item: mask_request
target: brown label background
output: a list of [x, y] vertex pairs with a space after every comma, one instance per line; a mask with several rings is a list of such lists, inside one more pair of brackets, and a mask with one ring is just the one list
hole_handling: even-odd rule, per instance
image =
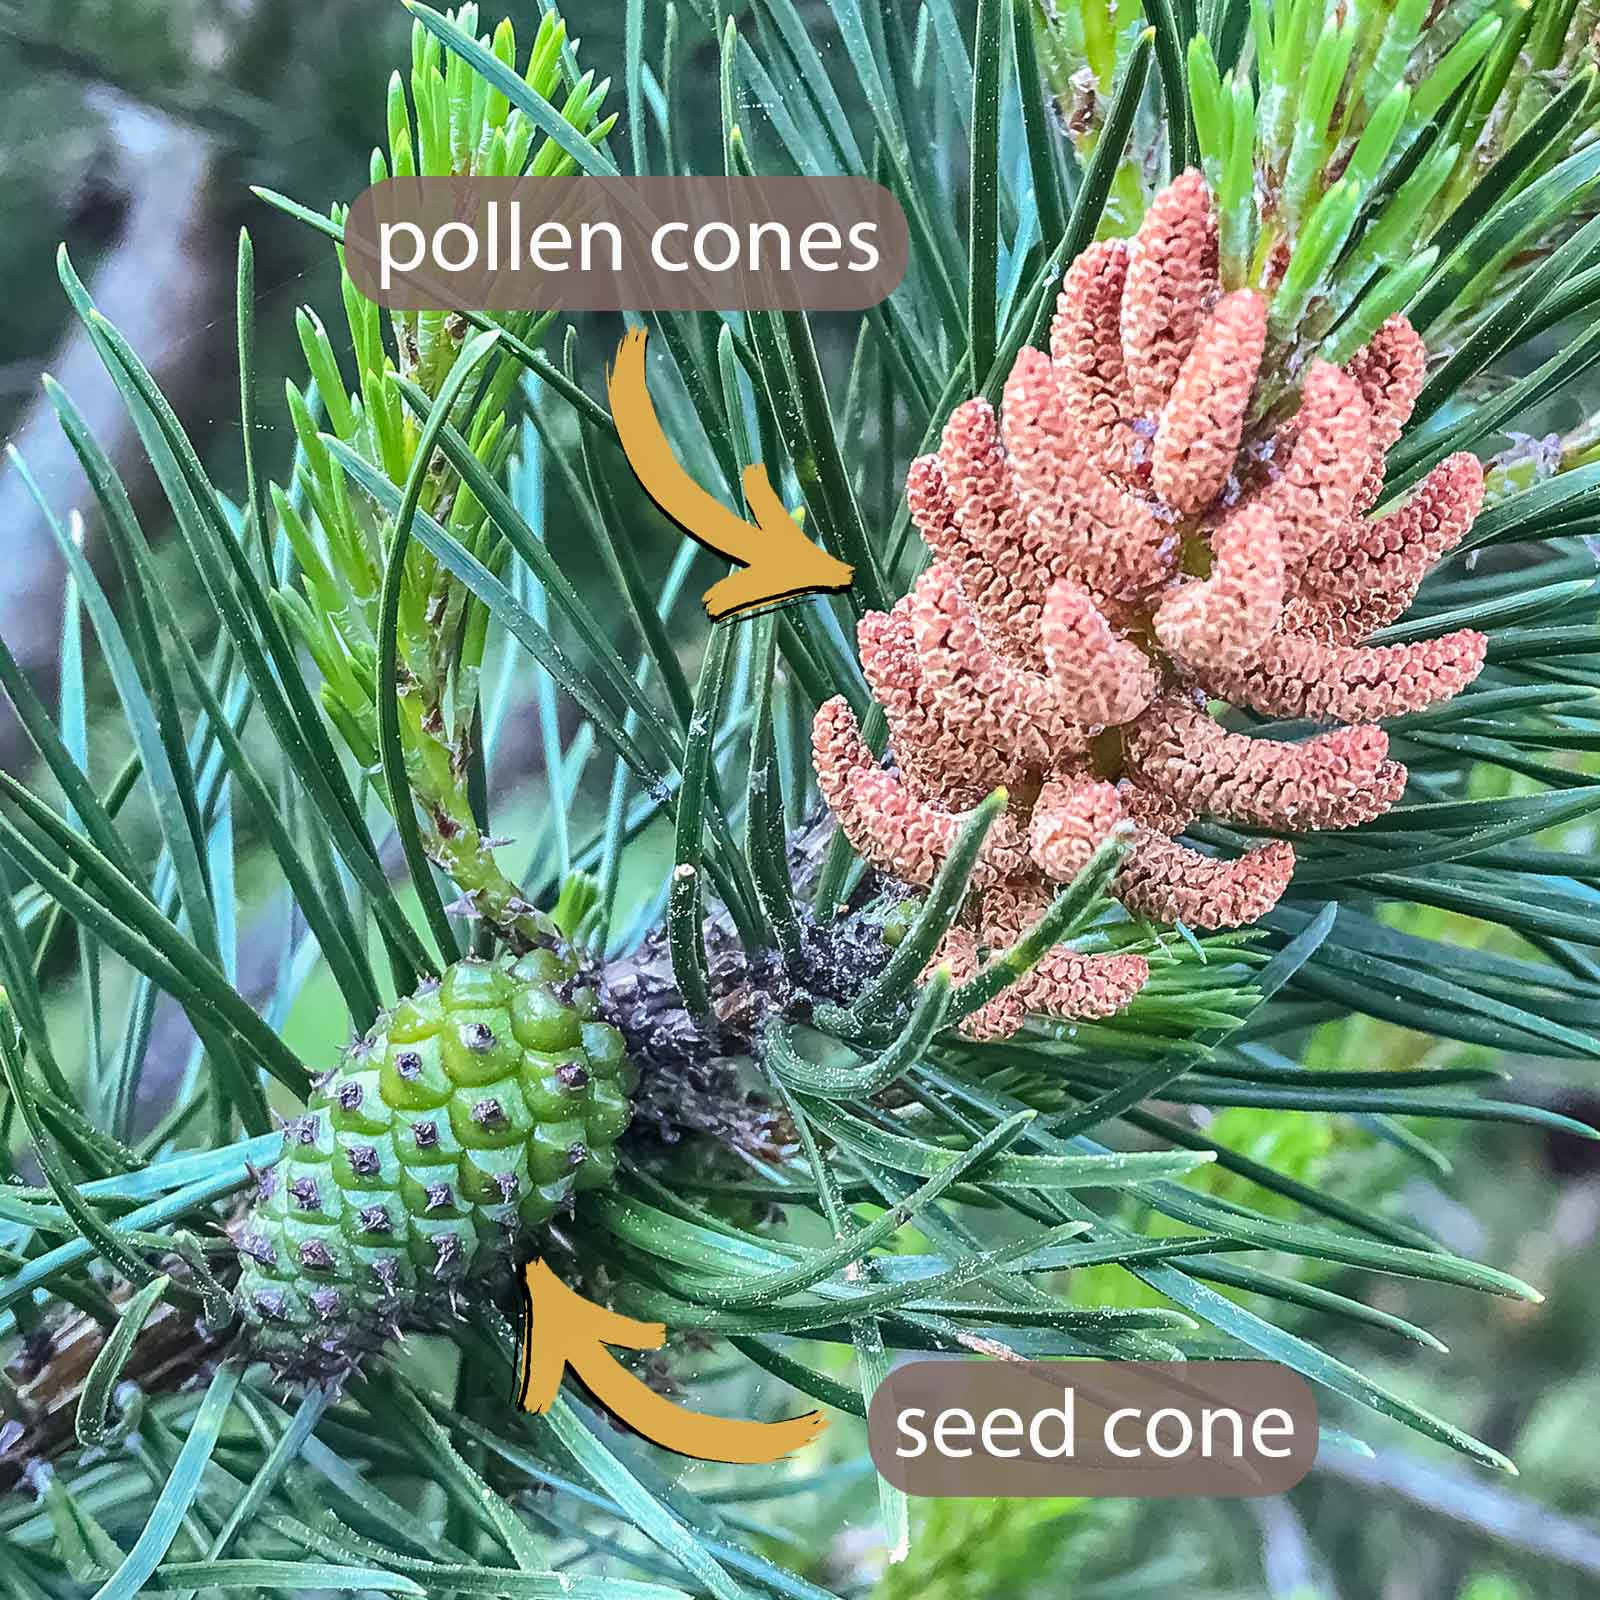
[[[984, 1359], [933, 1359], [906, 1363], [894, 1369], [874, 1394], [869, 1410], [869, 1448], [878, 1473], [908, 1494], [926, 1497], [1022, 1497], [1083, 1495], [1109, 1497], [1262, 1496], [1282, 1493], [1304, 1478], [1316, 1458], [1318, 1413], [1315, 1395], [1307, 1381], [1280, 1364], [1254, 1361], [1188, 1362], [1005, 1361]], [[1135, 1406], [1144, 1418], [1161, 1409], [1180, 1408], [1192, 1421], [1197, 1445], [1187, 1454], [1167, 1461], [1146, 1455], [1136, 1462], [1119, 1458], [1104, 1447], [1104, 1424], [1110, 1413]], [[1032, 1453], [1026, 1426], [1040, 1410], [1061, 1411], [1066, 1388], [1075, 1391], [1075, 1456], [1052, 1458]], [[1245, 1452], [1241, 1460], [1225, 1453], [1232, 1444], [1232, 1426], [1218, 1426], [1219, 1456], [1208, 1460], [1199, 1453], [1202, 1411], [1225, 1407], [1241, 1414]], [[978, 1427], [958, 1442], [974, 1454], [957, 1460], [937, 1452], [933, 1426], [941, 1413], [953, 1407], [971, 1413]], [[1021, 1455], [1003, 1459], [984, 1453], [982, 1418], [1002, 1407], [1021, 1415], [1024, 1435], [999, 1441]], [[1295, 1424], [1291, 1438], [1276, 1433], [1268, 1441], [1275, 1450], [1292, 1446], [1291, 1454], [1278, 1460], [1251, 1452], [1251, 1423], [1258, 1414], [1274, 1409], [1286, 1412]], [[921, 1456], [902, 1459], [895, 1451], [908, 1443], [898, 1427], [901, 1414], [916, 1408], [925, 1412], [915, 1425], [928, 1441]], [[1118, 1429], [1118, 1442], [1128, 1449], [1145, 1441], [1144, 1420], [1126, 1419]], [[1063, 1429], [1058, 1419], [1040, 1430], [1046, 1447], [1058, 1446]], [[1158, 1436], [1169, 1448], [1179, 1435], [1176, 1420], [1164, 1419]]]
[[[907, 222], [899, 203], [883, 186], [857, 177], [608, 177], [570, 176], [558, 178], [396, 178], [368, 188], [354, 202], [345, 227], [346, 263], [361, 294], [390, 309], [457, 311], [579, 310], [862, 310], [885, 299], [902, 281], [910, 258]], [[480, 239], [477, 263], [466, 271], [443, 271], [429, 255], [413, 270], [393, 273], [389, 289], [381, 287], [381, 228], [406, 223], [417, 225], [430, 242], [444, 224], [465, 223]], [[742, 263], [726, 271], [709, 271], [696, 264], [691, 246], [693, 233], [707, 223], [726, 223], [746, 241], [753, 226], [778, 223], [787, 229], [791, 246], [789, 268], [783, 269], [776, 235], [765, 235], [759, 267]], [[565, 271], [543, 271], [529, 258], [528, 237], [541, 223], [563, 223], [577, 240], [583, 224], [613, 224], [621, 237], [621, 271], [613, 271], [610, 238], [597, 235], [591, 270], [581, 270], [576, 247]], [[833, 255], [838, 269], [826, 272], [806, 266], [800, 247], [806, 230], [815, 224], [833, 224], [844, 243]], [[870, 271], [845, 270], [861, 254], [850, 245], [850, 230], [861, 222], [877, 224], [870, 240], [881, 258]], [[665, 271], [652, 258], [652, 239], [663, 224], [688, 224], [665, 241], [671, 259], [690, 262], [688, 271]], [[514, 206], [520, 206], [521, 266], [512, 271], [511, 223]], [[448, 260], [460, 261], [468, 244], [458, 228], [449, 239]], [[497, 216], [498, 270], [489, 269], [490, 215]], [[717, 262], [727, 253], [726, 234], [714, 239]], [[391, 235], [402, 244], [407, 258], [415, 242], [405, 235]]]

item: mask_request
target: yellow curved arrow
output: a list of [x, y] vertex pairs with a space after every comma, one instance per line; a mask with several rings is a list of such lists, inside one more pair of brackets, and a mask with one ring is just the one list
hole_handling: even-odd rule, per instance
[[646, 330], [637, 327], [626, 334], [608, 376], [608, 392], [615, 425], [628, 462], [651, 499], [697, 541], [745, 568], [711, 586], [702, 598], [712, 620], [802, 594], [847, 589], [853, 578], [853, 567], [824, 552], [807, 539], [778, 496], [762, 464], [747, 466], [742, 477], [745, 496], [756, 522], [745, 521], [693, 481], [675, 455], [662, 430], [647, 387], [645, 363]]
[[520, 1405], [526, 1411], [543, 1414], [554, 1403], [565, 1368], [570, 1367], [597, 1399], [617, 1417], [654, 1442], [686, 1456], [704, 1460], [746, 1464], [769, 1463], [812, 1442], [829, 1423], [819, 1410], [772, 1424], [722, 1418], [677, 1407], [619, 1365], [605, 1347], [609, 1344], [637, 1350], [658, 1350], [666, 1339], [664, 1324], [637, 1321], [590, 1302], [562, 1283], [542, 1261], [534, 1260], [524, 1270], [526, 1310]]

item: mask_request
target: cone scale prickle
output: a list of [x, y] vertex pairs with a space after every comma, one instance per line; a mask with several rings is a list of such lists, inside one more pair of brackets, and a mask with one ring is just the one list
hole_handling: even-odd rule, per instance
[[259, 1198], [236, 1234], [242, 1269], [236, 1297], [251, 1349], [289, 1378], [335, 1380], [406, 1326], [428, 1325], [453, 1311], [466, 1286], [506, 1272], [518, 1249], [583, 1191], [606, 1186], [616, 1171], [618, 1141], [630, 1122], [637, 1073], [618, 1030], [597, 1016], [597, 1002], [570, 953], [541, 946], [523, 955], [460, 961], [387, 1012], [318, 1085], [304, 1112], [285, 1128], [283, 1157], [259, 1176]]

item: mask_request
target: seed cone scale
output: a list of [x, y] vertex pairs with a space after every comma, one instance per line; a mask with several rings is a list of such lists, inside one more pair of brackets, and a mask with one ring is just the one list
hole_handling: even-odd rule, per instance
[[[1364, 641], [1407, 610], [1428, 570], [1468, 532], [1482, 502], [1483, 469], [1468, 453], [1444, 460], [1399, 508], [1373, 519], [1386, 465], [1423, 384], [1426, 349], [1403, 316], [1392, 317], [1343, 368], [1315, 360], [1303, 371], [1299, 409], [1269, 432], [1250, 427], [1252, 396], [1267, 344], [1267, 299], [1249, 288], [1224, 294], [1218, 278], [1215, 222], [1204, 177], [1188, 171], [1158, 196], [1136, 238], [1095, 243], [1067, 269], [1046, 351], [1024, 347], [1006, 383], [1000, 412], [979, 397], [955, 408], [936, 451], [910, 466], [908, 507], [935, 560], [889, 613], [867, 613], [857, 631], [863, 670], [890, 723], [890, 765], [875, 760], [843, 698], [822, 706], [812, 732], [820, 788], [849, 840], [878, 869], [915, 885], [929, 884], [979, 799], [1003, 785], [1011, 803], [989, 832], [960, 923], [935, 959], [968, 971], [978, 951], [1014, 941], [1019, 906], [1037, 914], [1115, 828], [1132, 825], [1135, 841], [1112, 890], [1137, 915], [1207, 930], [1253, 923], [1273, 907], [1294, 873], [1293, 844], [1274, 838], [1231, 860], [1204, 854], [1176, 838], [1200, 816], [1279, 834], [1352, 827], [1384, 814], [1403, 794], [1407, 776], [1377, 722], [1454, 697], [1481, 671], [1487, 640], [1472, 630], [1382, 647]], [[1082, 955], [1036, 972], [963, 1024], [977, 1038], [1013, 1033], [1030, 1011], [1067, 1018], [1106, 1015], [1137, 992], [1135, 957]], [[1229, 707], [1325, 724], [1317, 737], [1285, 743], [1232, 731], [1213, 713]]]
[[303, 1113], [285, 1127], [283, 1157], [259, 1176], [259, 1198], [234, 1235], [242, 1264], [236, 1300], [252, 1351], [292, 1378], [322, 1381], [339, 1377], [406, 1326], [426, 1325], [450, 1313], [468, 1285], [507, 1272], [520, 1246], [582, 1192], [608, 1186], [616, 1171], [618, 1142], [630, 1123], [638, 1074], [619, 1031], [598, 1016], [596, 999], [566, 952], [540, 947], [519, 957], [460, 961], [387, 1012], [317, 1086]]

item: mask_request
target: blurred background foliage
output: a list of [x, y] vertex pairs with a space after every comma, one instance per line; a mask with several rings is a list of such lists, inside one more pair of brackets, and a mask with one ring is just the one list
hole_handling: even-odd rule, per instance
[[[1600, 1590], [1600, 1463], [1589, 1406], [1600, 1403], [1600, 1164], [1595, 1147], [1556, 1131], [1281, 1113], [1244, 1106], [1195, 1114], [1229, 1144], [1305, 1183], [1354, 1195], [1403, 1190], [1406, 1209], [1458, 1252], [1498, 1263], [1547, 1290], [1542, 1307], [1490, 1299], [1474, 1322], [1435, 1285], [1322, 1271], [1313, 1284], [1347, 1290], [1394, 1317], [1454, 1330], [1449, 1354], [1425, 1353], [1307, 1305], [1277, 1314], [1339, 1356], [1517, 1459], [1520, 1480], [1494, 1478], [1371, 1418], [1372, 1459], [1331, 1451], [1307, 1484], [1279, 1503], [942, 1502], [917, 1505], [914, 1557], [875, 1582], [882, 1600], [1110, 1599], [1155, 1593], [1293, 1600], [1572, 1600]], [[248, 220], [257, 243], [258, 386], [263, 470], [287, 482], [294, 435], [283, 420], [282, 383], [302, 371], [294, 308], [338, 305], [337, 270], [323, 239], [269, 214], [247, 189], [261, 184], [322, 208], [363, 186], [390, 65], [405, 56], [409, 20], [387, 0], [0, 0], [0, 429], [20, 440], [31, 427], [42, 369], [59, 370], [74, 338], [53, 265], [59, 239], [91, 284], [126, 274], [134, 292], [109, 312], [157, 369], [222, 488], [241, 497], [238, 401], [227, 359], [234, 235]], [[873, 1492], [859, 1465], [860, 1437], [841, 1422], [815, 1485], [749, 1508], [750, 1536], [772, 1557], [819, 1582], [863, 1588], [884, 1568]], [[1037, 0], [1037, 36], [1062, 138], [1090, 156], [1107, 100], [1146, 24], [1136, 0]], [[1508, 1097], [1522, 1096], [1592, 1121], [1599, 1105], [1588, 1066], [1452, 1044], [1359, 1017], [1312, 1032], [1304, 1059], [1325, 1066], [1488, 1064], [1509, 1075]], [[0, 536], [7, 540], [0, 627], [9, 641], [59, 634], [61, 571], [16, 487], [0, 478]], [[853, 465], [863, 503], [888, 525], [912, 441], [893, 405], [867, 414]], [[681, 103], [708, 108], [676, 131], [690, 157], [721, 163], [718, 48], [710, 32], [684, 28]], [[1134, 156], [1114, 180], [1113, 226], [1130, 232], [1169, 159], [1152, 89], [1140, 112]], [[501, 777], [522, 779], [501, 807], [510, 832], [536, 837], [544, 802], [531, 699], [513, 728]], [[286, 1029], [294, 1049], [315, 1061], [342, 1044], [332, 988], [320, 977], [303, 994]], [[558, 474], [548, 484], [548, 535], [576, 581], [602, 567]], [[622, 0], [566, 8], [590, 66], [622, 61], [626, 18]], [[126, 739], [103, 668], [92, 667], [90, 737], [108, 771]], [[623, 499], [620, 517], [647, 570], [662, 571], [679, 548], [670, 530]], [[240, 922], [267, 916], [270, 866], [246, 834], [240, 856]], [[1521, 422], [1531, 437], [1568, 433], [1600, 405], [1600, 389], [1588, 388]], [[1073, 1285], [1083, 1304], [1140, 1303], [1136, 1281], [1116, 1269], [1086, 1269]], [[618, 327], [600, 317], [577, 322], [577, 371], [591, 389]], [[1467, 944], [1488, 936], [1450, 912], [1410, 908], [1408, 931]], [[581, 786], [572, 810], [575, 831], [594, 826], [606, 802], [604, 772]], [[820, 0], [798, 11], [830, 60], [845, 48]], [[47, 495], [72, 494], [66, 461], [30, 456]], [[180, 550], [169, 542], [161, 559], [176, 596], [196, 592]], [[1275, 1197], [1214, 1169], [1204, 1182], [1269, 1208]], [[950, 162], [965, 166], [958, 108], [940, 104]], [[821, 343], [830, 378], [843, 386], [844, 330]], [[665, 842], [628, 863], [644, 881], [667, 859]], [[1533, 47], [1509, 56], [1508, 72], [1555, 67]], [[1518, 359], [1534, 368], [1561, 337], [1555, 328]], [[1495, 8], [1475, 4], [1451, 24], [1458, 38]], [[1404, 7], [1371, 0], [1351, 12], [1370, 21]], [[0, 1505], [0, 1540], [30, 1512]], [[1588, 826], [1563, 838], [1567, 849], [1597, 848]], [[1519, 128], [1476, 130], [1500, 150]], [[1213, 52], [1225, 72], [1238, 39]], [[970, 38], [973, 5], [953, 8]], [[14, 736], [0, 748], [25, 773]], [[25, 663], [47, 677], [49, 652]], [[210, 625], [195, 605], [197, 643]], [[1504, 9], [1515, 27], [1531, 7]]]

